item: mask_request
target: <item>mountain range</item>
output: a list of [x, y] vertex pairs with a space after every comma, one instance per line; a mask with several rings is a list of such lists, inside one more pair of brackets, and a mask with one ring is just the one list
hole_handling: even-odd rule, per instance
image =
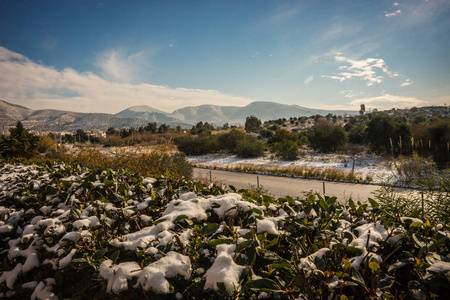
[[133, 106], [116, 114], [96, 113], [82, 113], [49, 109], [35, 110], [0, 100], [0, 126], [7, 127], [13, 126], [20, 120], [26, 128], [44, 131], [74, 131], [78, 129], [89, 130], [96, 129], [105, 130], [110, 127], [119, 128], [144, 126], [151, 122], [164, 123], [174, 127], [179, 125], [184, 128], [188, 128], [201, 121], [211, 123], [217, 126], [227, 123], [231, 125], [244, 125], [246, 117], [253, 115], [264, 121], [285, 118], [305, 116], [334, 114], [339, 115], [353, 115], [358, 113], [357, 111], [345, 110], [332, 110], [312, 109], [295, 105], [288, 105], [271, 102], [256, 101], [244, 107], [211, 105], [201, 105], [181, 108], [169, 113], [147, 106]]
[[133, 106], [118, 113], [116, 115], [124, 117], [131, 117], [143, 119], [150, 122], [165, 123], [169, 124], [173, 122], [185, 123], [193, 125], [201, 121], [211, 123], [215, 125], [223, 125], [224, 123], [244, 125], [247, 117], [251, 115], [255, 116], [263, 121], [294, 117], [331, 114], [340, 115], [353, 115], [358, 113], [357, 111], [345, 110], [332, 110], [314, 109], [303, 107], [296, 105], [289, 105], [270, 102], [257, 101], [243, 107], [231, 106], [207, 105], [203, 105], [181, 108], [169, 113], [158, 110], [149, 106]]

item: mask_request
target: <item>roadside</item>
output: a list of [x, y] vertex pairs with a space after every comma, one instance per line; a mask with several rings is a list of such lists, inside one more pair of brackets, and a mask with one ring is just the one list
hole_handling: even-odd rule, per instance
[[350, 183], [332, 182], [327, 182], [319, 180], [315, 180], [264, 175], [259, 175], [246, 173], [206, 169], [194, 168], [194, 178], [209, 181], [211, 180], [216, 183], [223, 184], [232, 185], [239, 189], [244, 188], [255, 188], [259, 185], [260, 188], [268, 193], [277, 197], [283, 197], [287, 195], [294, 197], [301, 197], [305, 194], [312, 193], [316, 193], [323, 194], [324, 185], [326, 196], [336, 196], [342, 203], [351, 198], [355, 201], [367, 202], [367, 198], [374, 198], [374, 192], [381, 187], [377, 185], [367, 185]]

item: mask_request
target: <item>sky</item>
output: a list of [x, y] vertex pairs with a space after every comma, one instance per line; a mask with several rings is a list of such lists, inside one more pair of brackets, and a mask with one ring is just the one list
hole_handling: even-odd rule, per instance
[[244, 106], [254, 101], [268, 101], [324, 109], [357, 109], [364, 103], [367, 110], [450, 104], [450, 0], [370, 0], [303, 1], [235, 0], [99, 1], [67, 0], [45, 1], [0, 0], [0, 99], [34, 109], [53, 109], [87, 112], [115, 113], [135, 105], [146, 105], [168, 112], [184, 107], [204, 104]]

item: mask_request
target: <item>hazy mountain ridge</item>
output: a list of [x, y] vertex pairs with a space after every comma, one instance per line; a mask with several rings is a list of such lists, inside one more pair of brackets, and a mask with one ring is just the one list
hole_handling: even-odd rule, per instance
[[21, 106], [13, 104], [0, 100], [0, 126], [8, 128], [16, 125], [17, 121], [21, 121], [26, 128], [38, 131], [74, 131], [78, 129], [89, 130], [96, 129], [105, 130], [110, 127], [121, 128], [133, 126], [134, 127], [145, 126], [148, 122], [138, 118], [128, 118], [111, 114], [101, 113], [82, 113], [56, 110], [52, 109], [34, 110]]
[[254, 115], [264, 121], [282, 118], [309, 116], [317, 114], [326, 115], [330, 113], [340, 115], [358, 113], [354, 111], [339, 111], [312, 109], [299, 106], [260, 101], [251, 103], [245, 107], [212, 105], [204, 105], [185, 107], [175, 110], [171, 113], [165, 112], [146, 105], [130, 107], [116, 114], [96, 113], [82, 113], [50, 109], [34, 110], [0, 100], [0, 126], [14, 126], [20, 120], [26, 128], [42, 131], [74, 131], [78, 129], [89, 130], [96, 129], [105, 130], [110, 127], [118, 128], [146, 126], [149, 122], [164, 123], [174, 127], [179, 126], [187, 128], [201, 121], [211, 123], [217, 126], [227, 123], [237, 125], [244, 125], [246, 117]]
[[169, 118], [193, 125], [201, 121], [211, 123], [217, 126], [226, 123], [243, 125], [247, 116], [254, 115], [263, 121], [285, 118], [317, 115], [315, 114], [326, 115], [330, 113], [338, 115], [342, 115], [346, 114], [350, 115], [357, 114], [357, 111], [345, 110], [330, 110], [314, 109], [303, 107], [296, 105], [289, 105], [270, 102], [257, 101], [243, 107], [231, 106], [207, 105], [191, 106], [178, 109], [171, 113], [166, 113], [159, 111], [154, 113], [155, 109], [149, 106], [147, 111], [142, 110], [142, 106], [134, 106], [120, 112], [116, 115], [123, 116], [141, 118], [150, 121], [160, 123], [169, 123], [164, 119]]

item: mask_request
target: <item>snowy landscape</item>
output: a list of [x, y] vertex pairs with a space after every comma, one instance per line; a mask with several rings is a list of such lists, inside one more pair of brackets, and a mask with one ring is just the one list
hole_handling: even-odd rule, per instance
[[[153, 298], [224, 298], [232, 296], [241, 299], [255, 298], [314, 299], [326, 294], [332, 297], [362, 293], [379, 297], [391, 297], [398, 294], [421, 294], [426, 285], [428, 295], [444, 295], [449, 281], [450, 262], [445, 254], [449, 251], [449, 226], [409, 216], [394, 217], [373, 200], [368, 205], [350, 202], [348, 206], [337, 203], [336, 199], [311, 196], [307, 199], [279, 198], [257, 195], [249, 191], [238, 194], [212, 186], [204, 187], [187, 182], [182, 185], [164, 178], [155, 179], [106, 170], [93, 170], [61, 164], [44, 166], [2, 164], [0, 170], [0, 232], [2, 240], [1, 258], [4, 269], [0, 277], [0, 297], [43, 299], [61, 299], [71, 297], [108, 298], [139, 297], [150, 291]], [[402, 277], [408, 271], [408, 278]]]

